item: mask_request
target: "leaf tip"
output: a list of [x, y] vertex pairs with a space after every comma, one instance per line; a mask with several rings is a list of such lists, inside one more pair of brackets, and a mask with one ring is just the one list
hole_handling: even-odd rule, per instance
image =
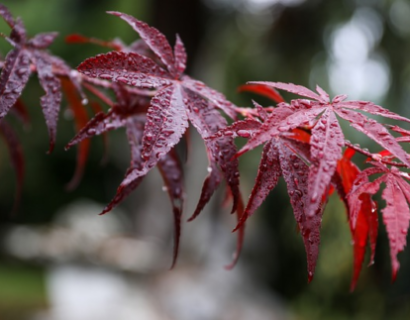
[[353, 283], [353, 280], [350, 286], [350, 293], [353, 293], [356, 287], [356, 282], [354, 281]]
[[110, 14], [116, 16], [121, 16], [121, 13], [117, 11], [106, 11], [107, 14]]
[[308, 274], [308, 283], [311, 283], [312, 279], [313, 281], [314, 276], [314, 272], [313, 271], [309, 271]]

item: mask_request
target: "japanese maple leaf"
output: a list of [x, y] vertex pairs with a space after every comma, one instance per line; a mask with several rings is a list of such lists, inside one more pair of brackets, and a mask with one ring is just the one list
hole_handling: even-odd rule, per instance
[[[114, 83], [113, 88], [117, 98], [117, 103], [113, 104], [111, 109], [106, 113], [100, 112], [83, 127], [77, 134], [67, 145], [66, 150], [75, 144], [81, 143], [92, 137], [120, 127], [125, 127], [131, 152], [131, 164], [128, 170], [128, 174], [132, 172], [145, 172], [140, 177], [125, 185], [121, 185], [116, 196], [110, 204], [108, 204], [101, 214], [108, 212], [126, 196], [132, 192], [140, 183], [150, 168], [144, 166], [141, 156], [142, 146], [142, 140], [146, 118], [147, 105], [149, 101], [147, 98], [137, 96], [127, 91], [124, 85]], [[163, 155], [156, 164], [161, 174], [173, 208], [175, 230], [173, 266], [175, 264], [178, 253], [180, 233], [181, 218], [184, 194], [182, 168], [178, 156], [173, 148]]]
[[[307, 257], [308, 267], [308, 280], [311, 281], [313, 277], [319, 250], [321, 217], [322, 217], [324, 206], [319, 206], [315, 215], [311, 216], [307, 215], [306, 211], [306, 207], [308, 191], [308, 175], [310, 158], [309, 133], [299, 129], [296, 129], [291, 132], [283, 132], [273, 137], [265, 143], [254, 186], [245, 209], [238, 226], [245, 222], [249, 216], [253, 214], [264, 201], [268, 195], [276, 186], [280, 177], [283, 176], [286, 183], [288, 192], [296, 221], [303, 237]], [[261, 120], [251, 116], [244, 120], [238, 121], [225, 129], [217, 133], [217, 135], [249, 138], [260, 131], [264, 121], [272, 120], [272, 118], [279, 119], [291, 113], [288, 108], [279, 107], [273, 110], [270, 116], [263, 107], [254, 102], [255, 108]]]
[[[410, 201], [410, 187], [408, 181], [410, 178], [406, 172], [401, 172], [397, 167], [393, 166], [390, 168], [379, 162], [371, 161], [373, 167], [369, 167], [358, 174], [353, 185], [352, 189], [347, 196], [349, 207], [349, 215], [354, 227], [357, 228], [360, 221], [360, 211], [363, 207], [366, 195], [371, 196], [378, 192], [382, 183], [384, 183], [385, 187], [382, 193], [382, 197], [386, 202], [385, 208], [381, 210], [384, 223], [386, 226], [390, 247], [390, 252], [392, 267], [392, 278], [395, 279], [400, 265], [397, 258], [397, 254], [403, 250], [406, 244], [406, 238], [409, 226], [410, 216], [410, 212], [408, 204]], [[376, 174], [382, 174], [382, 176], [378, 177], [372, 181], [368, 181], [368, 177]]]
[[[371, 250], [370, 264], [372, 264], [374, 260], [376, 245], [378, 230], [378, 220], [376, 204], [371, 199], [369, 194], [364, 193], [360, 196], [361, 206], [358, 212], [357, 221], [355, 225], [353, 225], [353, 220], [349, 219], [350, 228], [352, 236], [354, 257], [354, 270], [351, 285], [351, 291], [353, 291], [355, 287], [360, 274], [366, 251], [367, 243], [369, 242]], [[347, 212], [349, 213], [349, 204], [346, 196], [352, 189], [355, 181], [360, 172], [359, 168], [350, 160], [355, 153], [353, 149], [347, 148], [344, 153], [342, 158], [338, 161], [337, 170], [335, 174], [339, 179], [332, 178], [332, 182], [335, 184], [340, 196], [345, 203], [347, 208]]]
[[[133, 184], [146, 174], [165, 155], [177, 144], [187, 128], [190, 121], [204, 139], [213, 134], [227, 125], [226, 120], [216, 109], [220, 109], [233, 118], [236, 116], [235, 106], [225, 99], [223, 95], [199, 81], [194, 80], [183, 74], [185, 69], [187, 56], [182, 42], [178, 36], [173, 50], [164, 35], [156, 29], [128, 15], [117, 12], [108, 12], [121, 18], [131, 25], [145, 43], [156, 56], [160, 64], [147, 57], [135, 52], [112, 52], [87, 59], [77, 69], [87, 76], [110, 80], [143, 89], [154, 89], [152, 98], [147, 113], [147, 121], [145, 125], [141, 148], [142, 168], [129, 171], [119, 188], [112, 204], [117, 204], [122, 200], [129, 185]], [[234, 202], [232, 211], [236, 210], [239, 200], [239, 179], [238, 163], [236, 159], [231, 160], [236, 151], [232, 137], [221, 137], [220, 139], [205, 142], [210, 163], [208, 176], [205, 180], [198, 206], [193, 215], [195, 217], [209, 200], [222, 178], [226, 180], [233, 194]]]
[[53, 72], [53, 57], [45, 50], [54, 40], [57, 35], [55, 32], [45, 33], [41, 33], [30, 39], [27, 38], [26, 31], [22, 22], [18, 17], [15, 21], [11, 14], [5, 6], [0, 3], [0, 14], [11, 28], [11, 32], [10, 37], [6, 39], [15, 47], [10, 51], [6, 57], [3, 69], [0, 78], [0, 119], [5, 116], [16, 102], [27, 82], [32, 71], [31, 62], [37, 71], [40, 83], [46, 93], [40, 101], [46, 121], [50, 138], [50, 152], [53, 148], [55, 143], [56, 130], [58, 115], [62, 94], [60, 88], [60, 82]]
[[307, 215], [313, 216], [320, 204], [322, 197], [328, 188], [337, 166], [337, 162], [341, 157], [341, 152], [344, 145], [344, 136], [337, 119], [336, 115], [349, 122], [352, 127], [365, 134], [394, 155], [406, 165], [410, 167], [410, 161], [408, 156], [395, 139], [383, 125], [374, 120], [367, 117], [357, 111], [364, 111], [372, 114], [409, 122], [409, 120], [370, 102], [362, 101], [344, 101], [347, 96], [343, 95], [336, 96], [331, 102], [328, 94], [317, 85], [318, 94], [302, 86], [277, 82], [251, 82], [251, 84], [258, 84], [291, 92], [310, 99], [297, 99], [288, 104], [281, 103], [281, 108], [288, 108], [289, 114], [282, 117], [274, 117], [275, 113], [261, 126], [260, 130], [253, 135], [239, 153], [241, 154], [265, 142], [282, 133], [307, 124], [311, 127], [310, 152], [311, 158], [308, 180], [309, 190], [307, 206]]

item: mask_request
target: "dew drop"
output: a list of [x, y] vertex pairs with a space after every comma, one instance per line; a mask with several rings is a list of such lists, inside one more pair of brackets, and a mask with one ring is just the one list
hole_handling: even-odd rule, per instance
[[212, 172], [212, 168], [209, 166], [208, 165], [207, 170], [210, 174]]
[[121, 82], [122, 83], [127, 84], [128, 82], [126, 78], [122, 76], [120, 76], [115, 79], [117, 82]]
[[27, 69], [23, 68], [19, 68], [16, 72], [18, 76], [20, 76], [24, 75], [27, 71]]
[[162, 133], [167, 137], [168, 137], [174, 133], [174, 131], [172, 130], [164, 130]]
[[250, 135], [249, 131], [245, 130], [238, 130], [237, 135], [244, 138], [249, 138], [250, 136]]
[[85, 98], [81, 100], [81, 104], [83, 105], [87, 105], [88, 103], [88, 99]]
[[317, 199], [318, 196], [317, 192], [314, 192], [310, 200], [311, 200], [311, 203], [315, 203]]
[[114, 77], [113, 76], [109, 74], [103, 74], [105, 73], [101, 74], [98, 76], [102, 79], [110, 80]]

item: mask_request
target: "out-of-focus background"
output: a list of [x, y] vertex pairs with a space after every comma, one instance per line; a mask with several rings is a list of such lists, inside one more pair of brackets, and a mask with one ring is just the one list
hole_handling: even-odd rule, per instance
[[[117, 209], [105, 216], [96, 216], [114, 194], [129, 163], [129, 153], [124, 130], [109, 133], [108, 161], [102, 166], [103, 142], [98, 138], [92, 139], [92, 150], [82, 182], [76, 190], [69, 192], [64, 190], [75, 169], [75, 148], [65, 153], [64, 146], [74, 134], [74, 124], [63, 100], [55, 151], [47, 156], [48, 138], [39, 102], [42, 91], [34, 74], [23, 95], [33, 123], [27, 129], [13, 122], [22, 142], [26, 161], [26, 174], [21, 205], [16, 215], [11, 216], [15, 187], [15, 178], [4, 142], [0, 146], [0, 320], [78, 320], [133, 319], [200, 320], [343, 319], [410, 319], [410, 262], [408, 249], [399, 255], [401, 267], [395, 284], [390, 281], [390, 261], [384, 225], [380, 227], [375, 265], [364, 267], [355, 292], [349, 292], [352, 269], [352, 247], [344, 206], [333, 195], [324, 214], [320, 252], [315, 278], [311, 284], [307, 284], [305, 252], [282, 181], [258, 212], [249, 220], [243, 254], [235, 270], [227, 271], [222, 267], [229, 262], [235, 246], [234, 219], [221, 204], [224, 192], [219, 192], [199, 218], [189, 224], [184, 222], [180, 258], [174, 270], [169, 271], [172, 252], [172, 226], [171, 209], [158, 172], [153, 170], [138, 189]], [[362, 0], [114, 0], [12, 0], [3, 2], [14, 14], [22, 18], [30, 34], [56, 30], [61, 35], [49, 49], [74, 67], [86, 58], [105, 51], [97, 46], [65, 44], [64, 37], [74, 32], [103, 39], [119, 37], [128, 43], [137, 39], [136, 33], [122, 20], [106, 14], [107, 9], [126, 12], [158, 28], [173, 42], [177, 32], [187, 46], [190, 74], [222, 92], [237, 105], [250, 107], [252, 98], [267, 106], [270, 101], [250, 94], [236, 94], [236, 88], [247, 81], [260, 80], [291, 82], [314, 88], [317, 83], [332, 94], [346, 93], [352, 99], [371, 100], [405, 116], [410, 117], [410, 0]], [[192, 214], [207, 168], [204, 146], [193, 130], [192, 145], [185, 168], [187, 192], [186, 217]], [[260, 153], [258, 148], [241, 158], [242, 190], [246, 199], [253, 184]], [[345, 125], [348, 139], [375, 148], [364, 136], [356, 135]], [[11, 47], [3, 39], [0, 43], [1, 56], [5, 56]], [[8, 35], [7, 24], [0, 22], [0, 31]]]

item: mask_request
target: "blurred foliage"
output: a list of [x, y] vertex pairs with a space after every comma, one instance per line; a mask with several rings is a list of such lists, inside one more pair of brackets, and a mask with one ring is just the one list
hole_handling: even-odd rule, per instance
[[3, 260], [0, 269], [0, 312], [2, 319], [12, 320], [17, 319], [21, 319], [22, 315], [28, 316], [34, 311], [44, 309], [47, 305], [47, 299], [44, 281], [44, 271], [38, 268], [14, 263], [5, 263]]

